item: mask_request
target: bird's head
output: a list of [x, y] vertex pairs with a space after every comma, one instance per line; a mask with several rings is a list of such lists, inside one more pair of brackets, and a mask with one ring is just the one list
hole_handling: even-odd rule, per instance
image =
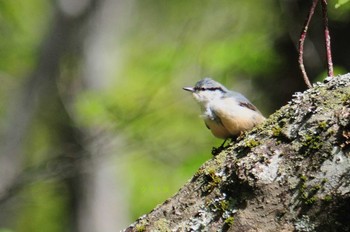
[[199, 102], [199, 103], [204, 104], [208, 103], [210, 101], [222, 98], [224, 94], [228, 92], [227, 88], [215, 81], [210, 78], [204, 78], [196, 83], [194, 87], [184, 87], [183, 89], [192, 93], [194, 98]]

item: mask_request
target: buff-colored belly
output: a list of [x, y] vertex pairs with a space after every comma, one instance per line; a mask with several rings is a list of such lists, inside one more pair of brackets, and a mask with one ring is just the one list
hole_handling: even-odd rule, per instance
[[243, 117], [224, 117], [220, 118], [220, 122], [214, 121], [209, 119], [205, 120], [205, 121], [207, 125], [210, 129], [213, 135], [219, 138], [223, 138], [224, 139], [232, 137], [238, 136], [244, 131], [250, 130], [251, 129], [256, 125], [260, 123], [265, 119], [262, 115], [258, 114], [255, 114], [253, 120], [250, 116], [249, 118]]
[[215, 121], [211, 120], [207, 119], [209, 120], [205, 120], [206, 125], [208, 126], [214, 136], [220, 138], [225, 139], [231, 137], [231, 135], [229, 131], [221, 124]]

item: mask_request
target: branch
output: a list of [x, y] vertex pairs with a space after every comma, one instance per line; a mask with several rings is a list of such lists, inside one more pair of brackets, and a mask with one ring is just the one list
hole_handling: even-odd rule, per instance
[[323, 0], [321, 1], [322, 5], [322, 9], [324, 24], [324, 28], [325, 44], [327, 60], [327, 64], [328, 74], [329, 77], [333, 77], [334, 76], [333, 71], [333, 66], [331, 50], [331, 42], [329, 30], [328, 25], [327, 5], [327, 0]]
[[303, 59], [304, 47], [304, 43], [307, 33], [310, 22], [315, 10], [315, 8], [318, 2], [318, 0], [313, 0], [313, 2], [306, 20], [304, 24], [303, 30], [300, 37], [299, 42], [299, 57], [298, 62], [299, 60], [299, 66], [301, 70], [303, 77], [304, 81], [308, 87], [309, 88], [313, 87], [312, 86], [307, 75], [305, 68]]
[[[303, 59], [304, 45], [304, 43], [307, 33], [311, 19], [313, 16], [318, 0], [313, 0], [313, 2], [306, 20], [304, 24], [303, 30], [300, 37], [299, 42], [299, 60], [298, 58], [300, 68], [303, 76], [304, 81], [309, 88], [311, 88], [312, 87], [306, 72]], [[329, 30], [328, 25], [327, 2], [327, 0], [322, 0], [321, 3], [322, 7], [323, 19], [324, 26], [325, 46], [326, 50], [327, 66], [328, 74], [329, 78], [334, 76], [333, 70], [333, 66], [331, 50], [331, 42]]]
[[295, 94], [294, 98], [285, 106], [272, 115], [261, 125], [238, 139], [219, 154], [203, 164], [190, 180], [173, 196], [147, 214], [141, 217], [123, 231], [127, 232], [150, 231], [267, 231], [349, 231], [349, 218], [346, 213], [350, 211], [350, 172], [350, 74], [332, 78], [327, 84], [320, 83], [302, 93]]

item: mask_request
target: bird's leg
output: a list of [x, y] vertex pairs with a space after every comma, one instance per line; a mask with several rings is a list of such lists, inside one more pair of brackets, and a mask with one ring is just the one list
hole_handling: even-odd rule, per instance
[[224, 148], [226, 146], [224, 146], [226, 142], [228, 139], [227, 137], [220, 146], [219, 148]]
[[227, 137], [222, 144], [218, 147], [217, 148], [215, 147], [212, 148], [212, 152], [211, 152], [213, 156], [215, 156], [220, 153], [220, 152], [226, 148], [225, 144], [228, 139]]
[[226, 141], [230, 139], [231, 141], [229, 142], [233, 142], [236, 141], [239, 136], [243, 134], [242, 133], [238, 136], [236, 136], [230, 137], [225, 139], [223, 143], [218, 147], [217, 148], [215, 147], [212, 148], [212, 152], [211, 152], [213, 156], [215, 156], [221, 152], [223, 150], [229, 146], [230, 145], [227, 145], [225, 146]]

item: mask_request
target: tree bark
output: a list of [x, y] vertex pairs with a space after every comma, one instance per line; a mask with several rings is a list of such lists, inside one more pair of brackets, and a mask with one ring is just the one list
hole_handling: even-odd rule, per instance
[[228, 146], [225, 150], [202, 165], [189, 182], [182, 187], [175, 195], [153, 210], [148, 214], [141, 217], [124, 231], [240, 231], [350, 231], [350, 225], [350, 149], [350, 73], [330, 79], [326, 79], [325, 83], [318, 83], [312, 88], [302, 93], [296, 93], [290, 102], [272, 115], [263, 124], [242, 136]]

